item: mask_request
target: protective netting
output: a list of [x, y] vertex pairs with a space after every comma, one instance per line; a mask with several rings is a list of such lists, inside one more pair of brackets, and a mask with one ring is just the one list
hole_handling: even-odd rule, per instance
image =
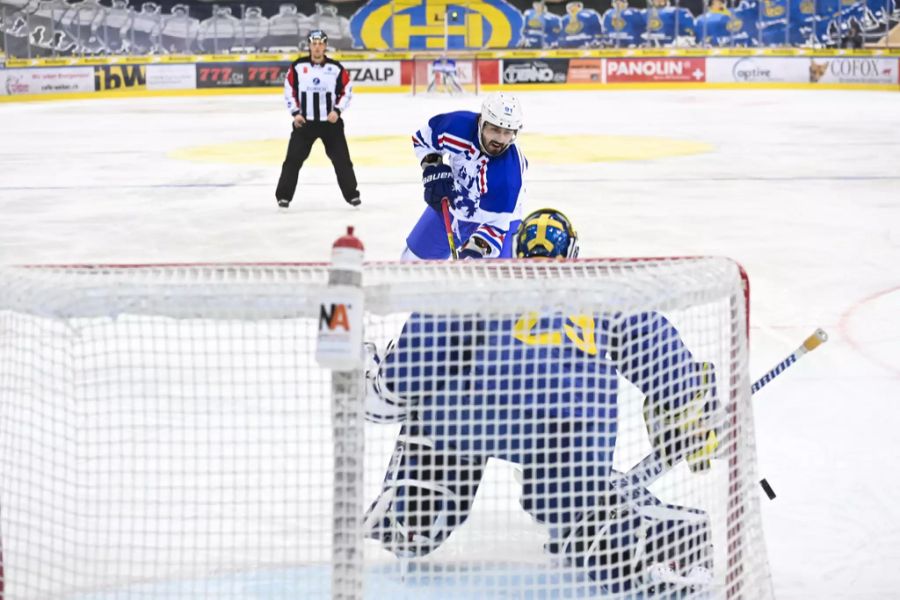
[[481, 69], [489, 68], [484, 61], [480, 61], [476, 58], [441, 55], [414, 56], [412, 63], [411, 90], [413, 95], [453, 95], [470, 94], [475, 95], [479, 93], [481, 77]]
[[0, 529], [4, 598], [328, 598], [665, 597], [764, 598], [772, 595], [758, 510], [747, 356], [745, 295], [740, 269], [725, 258], [534, 263], [365, 265], [367, 373], [330, 374], [313, 360], [326, 267], [295, 265], [237, 265], [65, 268], [5, 268], [0, 271]]

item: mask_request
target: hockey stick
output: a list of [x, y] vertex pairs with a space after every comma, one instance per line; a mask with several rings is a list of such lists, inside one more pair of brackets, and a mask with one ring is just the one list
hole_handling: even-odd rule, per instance
[[455, 243], [450, 219], [449, 206], [449, 200], [446, 196], [441, 199], [441, 206], [445, 229], [448, 238], [448, 242], [452, 258], [457, 261], [458, 255]]
[[819, 327], [809, 336], [804, 340], [803, 344], [799, 347], [790, 355], [765, 374], [751, 386], [751, 393], [755, 393], [805, 354], [813, 350], [829, 339], [826, 332]]
[[[673, 468], [675, 464], [667, 465], [659, 450], [654, 450], [635, 465], [627, 472], [612, 483], [612, 487], [621, 491], [626, 488], [630, 490], [625, 496], [633, 498], [639, 492], [636, 488], [642, 487], [647, 488], [663, 475]], [[751, 386], [751, 394], [753, 394], [783, 372], [791, 365], [795, 363], [800, 357], [816, 348], [828, 339], [826, 332], [819, 327], [815, 332], [806, 338], [801, 346], [785, 359], [766, 373]]]

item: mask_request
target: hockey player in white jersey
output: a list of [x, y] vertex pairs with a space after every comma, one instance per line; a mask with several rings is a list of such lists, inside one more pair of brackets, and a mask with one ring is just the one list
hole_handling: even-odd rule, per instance
[[512, 239], [521, 219], [527, 161], [516, 144], [516, 138], [523, 125], [523, 116], [520, 102], [515, 96], [500, 92], [485, 98], [480, 112], [458, 111], [434, 116], [412, 136], [414, 151], [423, 169], [424, 198], [428, 206], [408, 236], [402, 258], [408, 260], [449, 258], [450, 250], [441, 210], [442, 200], [447, 197], [453, 231], [460, 258], [467, 259], [510, 257], [512, 253]]

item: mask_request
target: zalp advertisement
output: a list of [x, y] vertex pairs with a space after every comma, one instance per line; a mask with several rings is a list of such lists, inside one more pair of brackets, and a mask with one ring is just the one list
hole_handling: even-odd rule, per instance
[[706, 81], [706, 57], [649, 57], [647, 58], [609, 58], [605, 60], [606, 78], [606, 83], [646, 83], [669, 82], [702, 83]]

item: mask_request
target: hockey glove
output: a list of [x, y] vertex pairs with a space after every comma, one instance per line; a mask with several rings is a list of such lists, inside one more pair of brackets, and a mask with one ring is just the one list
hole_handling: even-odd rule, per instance
[[472, 235], [467, 241], [460, 250], [459, 255], [459, 259], [482, 259], [491, 254], [491, 248], [488, 242], [476, 235]]
[[651, 403], [649, 397], [644, 400], [643, 413], [649, 436], [654, 448], [660, 451], [666, 463], [672, 465], [684, 458], [693, 472], [701, 472], [710, 469], [710, 459], [714, 457], [718, 444], [717, 418], [719, 411], [719, 403], [715, 391], [715, 379], [714, 368], [711, 363], [699, 363], [696, 375], [699, 379], [699, 384], [693, 391], [687, 401], [675, 406], [669, 401]]
[[441, 213], [441, 202], [444, 197], [450, 197], [453, 190], [453, 176], [451, 168], [443, 163], [437, 164], [429, 164], [424, 168], [423, 173], [424, 198], [426, 203], [431, 207]]

